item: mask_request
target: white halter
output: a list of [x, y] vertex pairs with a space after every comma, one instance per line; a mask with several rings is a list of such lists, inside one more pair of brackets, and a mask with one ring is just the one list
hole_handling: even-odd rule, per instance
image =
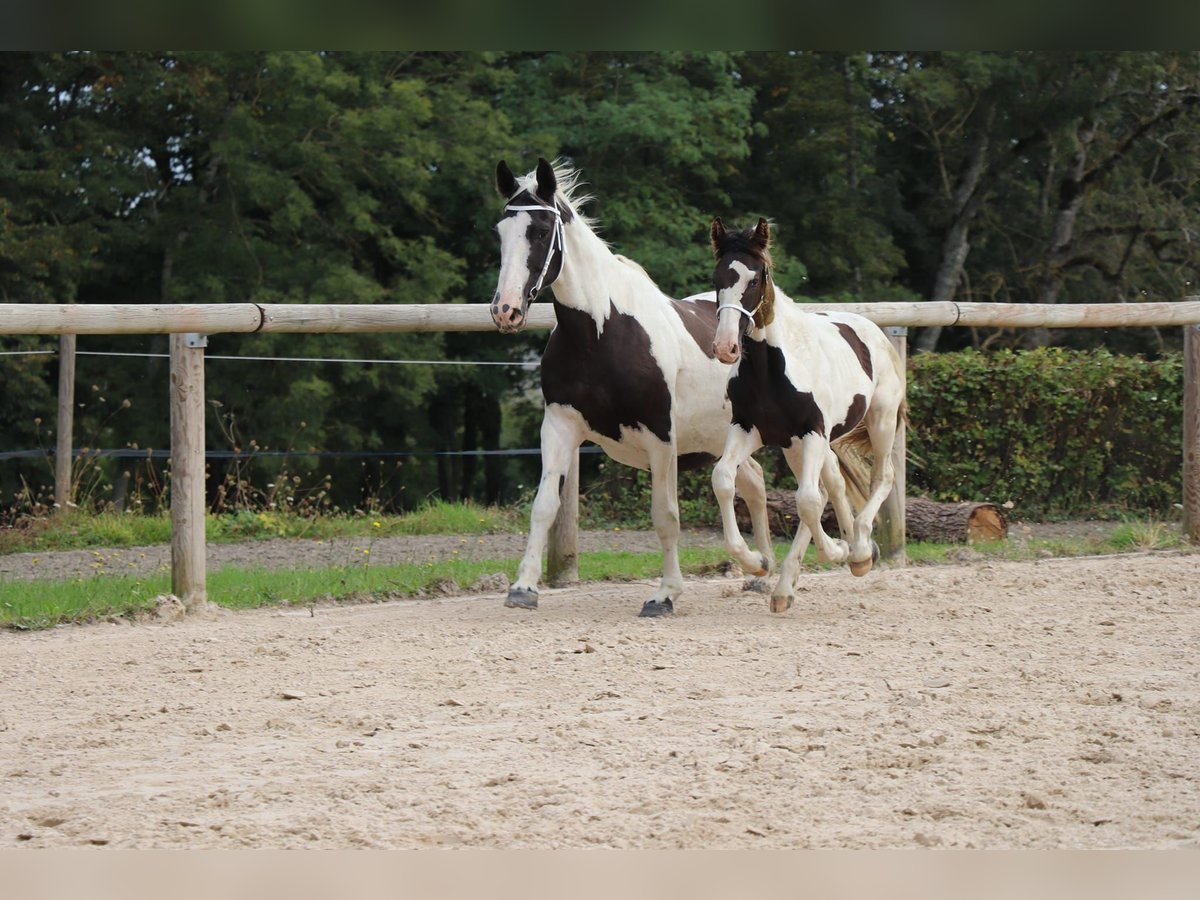
[[505, 209], [509, 211], [542, 211], [552, 213], [554, 217], [554, 226], [544, 264], [536, 282], [530, 290], [527, 299], [532, 300], [541, 291], [555, 248], [559, 250], [561, 259], [560, 272], [565, 264], [565, 237], [561, 211], [556, 206], [530, 205], [515, 206], [506, 203]]
[[[728, 309], [732, 309], [748, 318], [747, 331], [754, 323], [754, 317], [764, 305], [766, 298], [766, 290], [764, 286], [763, 295], [759, 302], [753, 310], [747, 310], [742, 306], [740, 302], [730, 302], [724, 303], [718, 302], [717, 311], [718, 318], [723, 310]], [[765, 276], [764, 281], [769, 282], [770, 276], [769, 271]]]

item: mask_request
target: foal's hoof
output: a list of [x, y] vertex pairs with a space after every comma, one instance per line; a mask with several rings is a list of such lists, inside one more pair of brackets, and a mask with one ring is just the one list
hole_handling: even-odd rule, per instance
[[660, 601], [649, 600], [645, 602], [639, 614], [639, 617], [659, 617], [673, 615], [673, 602], [670, 598]]
[[849, 561], [849, 568], [852, 575], [861, 577], [870, 572], [873, 566], [874, 560], [870, 558], [859, 562]]
[[787, 611], [793, 606], [794, 598], [791, 594], [787, 596], [772, 596], [770, 599], [770, 611], [773, 613], [782, 613]]
[[861, 576], [867, 574], [879, 560], [881, 555], [880, 547], [873, 539], [871, 542], [871, 555], [869, 559], [857, 562], [849, 561], [849, 567], [853, 576]]
[[538, 606], [538, 592], [532, 589], [514, 588], [510, 590], [504, 603], [504, 607], [526, 609], [536, 609]]
[[752, 573], [757, 577], [763, 577], [769, 574], [771, 562], [765, 555], [760, 555], [760, 568], [758, 572]]

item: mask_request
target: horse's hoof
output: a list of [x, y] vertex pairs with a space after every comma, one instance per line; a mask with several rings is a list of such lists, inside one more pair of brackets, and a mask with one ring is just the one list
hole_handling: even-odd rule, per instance
[[852, 575], [860, 577], [865, 575], [870, 572], [873, 566], [874, 560], [869, 558], [858, 562], [850, 561], [849, 568]]
[[503, 606], [510, 608], [535, 609], [538, 607], [538, 592], [532, 589], [514, 588], [509, 591]]
[[645, 602], [639, 614], [639, 617], [659, 617], [673, 615], [673, 602], [670, 598], [660, 601], [649, 600]]
[[748, 578], [743, 585], [743, 591], [762, 593], [767, 593], [770, 588], [769, 581], [763, 577], [756, 577], [754, 578]]
[[787, 596], [772, 596], [770, 599], [770, 611], [773, 613], [782, 613], [787, 611], [793, 606], [794, 598], [791, 594]]

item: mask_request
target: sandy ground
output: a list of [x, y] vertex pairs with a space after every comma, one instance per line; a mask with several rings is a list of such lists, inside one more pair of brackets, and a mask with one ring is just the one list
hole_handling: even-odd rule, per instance
[[634, 616], [652, 585], [590, 585], [544, 592], [537, 612], [504, 609], [496, 593], [351, 606], [221, 613], [178, 623], [100, 624], [0, 636], [0, 847], [486, 847], [507, 848], [1082, 847], [1200, 847], [1200, 554], [1159, 554], [1021, 563], [984, 563], [808, 577], [795, 609], [776, 617], [735, 579], [692, 580], [672, 620], [640, 620]]

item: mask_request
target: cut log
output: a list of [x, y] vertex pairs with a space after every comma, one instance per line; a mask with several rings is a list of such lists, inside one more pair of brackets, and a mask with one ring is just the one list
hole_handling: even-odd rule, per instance
[[1007, 539], [1007, 525], [1003, 510], [995, 504], [978, 502], [941, 503], [922, 498], [906, 498], [906, 535], [908, 540], [944, 543], [963, 542], [971, 544], [981, 541], [994, 541]]
[[[1007, 523], [1002, 509], [994, 504], [983, 502], [942, 503], [922, 498], [906, 498], [906, 540], [946, 543], [974, 543], [978, 541], [1004, 540], [1007, 535]], [[799, 520], [795, 508], [795, 496], [793, 492], [769, 490], [767, 494], [768, 521], [772, 534], [788, 538], [793, 537]], [[744, 532], [750, 532], [751, 526], [745, 501], [739, 497], [735, 501], [735, 510], [739, 525]], [[827, 505], [822, 517], [822, 527], [831, 535], [838, 534], [837, 523], [831, 505]]]

